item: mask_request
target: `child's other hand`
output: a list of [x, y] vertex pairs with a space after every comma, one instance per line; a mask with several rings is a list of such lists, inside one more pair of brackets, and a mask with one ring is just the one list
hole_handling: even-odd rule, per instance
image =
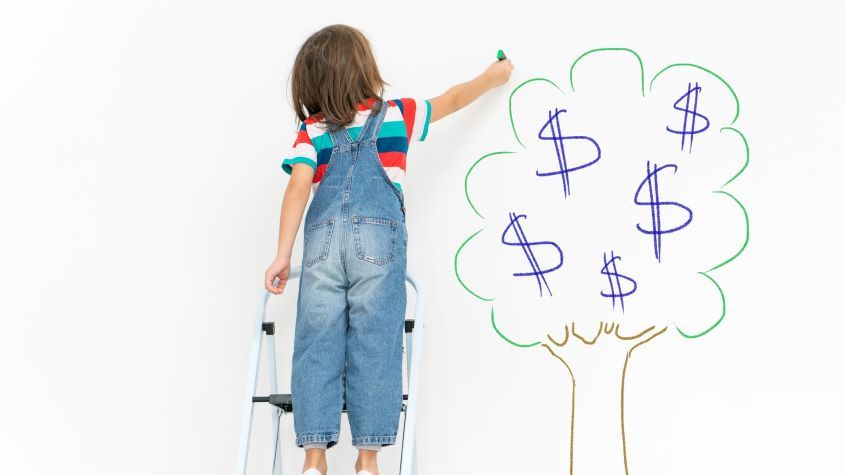
[[[278, 295], [282, 293], [289, 277], [290, 271], [290, 259], [283, 257], [277, 257], [265, 272], [265, 289], [274, 294]], [[279, 279], [278, 287], [274, 287], [273, 284], [277, 276]]]
[[491, 87], [497, 87], [503, 85], [509, 80], [513, 66], [510, 59], [505, 59], [501, 61], [496, 61], [488, 67], [484, 73], [491, 85]]

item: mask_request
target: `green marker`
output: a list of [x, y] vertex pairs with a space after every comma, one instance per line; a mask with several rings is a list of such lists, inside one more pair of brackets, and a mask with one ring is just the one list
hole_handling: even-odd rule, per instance
[[507, 59], [507, 58], [504, 52], [500, 49], [497, 54], [497, 59], [500, 61]]

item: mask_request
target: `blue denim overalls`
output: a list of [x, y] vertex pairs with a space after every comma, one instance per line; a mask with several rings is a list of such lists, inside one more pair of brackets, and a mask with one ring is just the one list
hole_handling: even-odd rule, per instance
[[329, 448], [336, 445], [339, 437], [341, 412], [345, 396], [352, 437], [352, 445], [391, 445], [395, 443], [402, 403], [402, 357], [406, 296], [405, 280], [407, 239], [403, 193], [391, 183], [378, 157], [377, 139], [388, 104], [377, 100], [357, 139], [353, 142], [345, 126], [330, 134], [334, 145], [326, 171], [305, 216], [303, 260], [297, 307], [291, 385], [297, 447], [309, 442], [326, 442]]

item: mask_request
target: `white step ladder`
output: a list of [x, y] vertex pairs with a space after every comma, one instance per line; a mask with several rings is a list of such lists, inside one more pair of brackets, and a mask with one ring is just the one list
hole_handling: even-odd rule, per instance
[[[236, 475], [246, 475], [247, 462], [255, 403], [268, 403], [276, 408], [275, 414], [271, 414], [273, 427], [274, 452], [273, 475], [283, 475], [282, 470], [279, 429], [281, 416], [293, 412], [291, 394], [278, 394], [275, 347], [275, 323], [267, 320], [267, 304], [271, 293], [265, 289], [261, 295], [256, 319], [253, 328], [253, 342], [249, 362], [249, 370], [239, 451], [236, 471]], [[405, 402], [401, 409], [405, 413], [401, 441], [400, 475], [417, 475], [416, 454], [416, 406], [419, 382], [419, 370], [422, 345], [422, 332], [424, 325], [422, 306], [423, 296], [413, 277], [409, 273], [405, 279], [413, 288], [416, 294], [414, 318], [405, 320], [405, 340], [408, 392], [402, 396]], [[269, 378], [270, 392], [268, 396], [260, 396], [256, 394], [261, 356], [262, 340], [267, 339], [267, 357], [269, 364]], [[291, 270], [288, 283], [300, 277], [302, 268], [298, 266]], [[347, 411], [345, 402], [342, 411]]]

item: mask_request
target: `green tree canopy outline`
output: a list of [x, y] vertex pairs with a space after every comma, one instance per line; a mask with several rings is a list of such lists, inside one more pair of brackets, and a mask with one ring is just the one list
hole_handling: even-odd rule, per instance
[[[547, 341], [521, 342], [504, 334], [496, 324], [495, 297], [486, 296], [471, 288], [461, 276], [460, 267], [460, 255], [467, 245], [485, 229], [485, 225], [468, 236], [459, 246], [454, 255], [454, 271], [459, 284], [476, 299], [490, 304], [490, 325], [501, 340], [517, 348], [530, 348], [540, 345], [564, 365], [572, 381], [569, 456], [569, 474], [574, 474], [574, 460], [575, 420], [583, 417], [576, 415], [576, 375], [580, 371], [569, 362], [570, 356], [582, 348], [594, 348], [599, 340], [609, 340], [615, 343], [601, 344], [608, 348], [615, 344], [625, 349], [624, 365], [621, 370], [621, 385], [619, 389], [619, 426], [605, 430], [611, 437], [610, 447], [602, 447], [591, 452], [605, 457], [618, 448], [622, 450], [620, 462], [624, 464], [624, 473], [628, 475], [628, 456], [625, 429], [625, 377], [632, 351], [667, 331], [667, 327], [659, 328], [653, 325], [633, 334], [620, 334], [620, 324], [599, 322], [597, 333], [584, 336], [576, 331], [575, 322], [565, 325], [565, 333], [559, 341], [547, 334]], [[702, 331], [694, 332], [688, 331], [673, 323], [676, 333], [686, 339], [696, 339], [708, 334], [723, 322], [727, 313], [727, 301], [725, 293], [713, 273], [729, 264], [745, 251], [750, 237], [748, 213], [738, 198], [725, 189], [746, 170], [749, 163], [750, 153], [748, 142], [742, 132], [734, 126], [739, 117], [740, 107], [738, 97], [734, 90], [721, 76], [706, 68], [692, 63], [675, 63], [662, 68], [648, 81], [648, 93], [652, 92], [655, 85], [666, 72], [678, 68], [688, 68], [713, 77], [726, 87], [734, 101], [735, 109], [732, 119], [719, 129], [719, 133], [732, 134], [740, 140], [744, 149], [744, 160], [738, 170], [728, 176], [720, 187], [710, 192], [724, 196], [740, 210], [744, 219], [744, 234], [733, 253], [703, 270], [691, 271], [701, 276], [715, 288], [721, 302], [721, 310]], [[640, 93], [646, 98], [645, 73], [642, 60], [636, 52], [627, 48], [600, 48], [585, 52], [574, 60], [569, 69], [569, 89], [574, 93], [576, 88], [575, 71], [581, 62], [595, 55], [614, 53], [636, 61], [639, 71]], [[523, 82], [514, 88], [509, 97], [509, 118], [515, 141], [524, 149], [528, 148], [520, 139], [513, 113], [513, 99], [522, 88], [530, 84], [540, 84], [552, 87], [561, 93], [565, 94], [561, 87], [550, 79], [537, 77]], [[467, 203], [473, 212], [483, 220], [487, 220], [479, 211], [469, 193], [468, 186], [469, 178], [481, 162], [516, 153], [516, 151], [494, 151], [481, 156], [470, 166], [464, 178], [464, 191]], [[616, 429], [621, 429], [621, 438], [615, 435]], [[613, 334], [616, 338], [602, 336]], [[614, 447], [620, 442], [622, 447]]]
[[[743, 213], [745, 223], [744, 236], [736, 252], [718, 263], [704, 270], [697, 271], [697, 274], [705, 278], [715, 287], [721, 300], [721, 313], [713, 318], [713, 322], [702, 331], [695, 333], [686, 331], [674, 324], [677, 334], [689, 339], [698, 338], [707, 334], [722, 323], [727, 313], [727, 299], [723, 289], [717, 280], [711, 273], [729, 264], [745, 251], [750, 238], [750, 226], [747, 210], [738, 198], [724, 189], [746, 171], [750, 158], [750, 151], [747, 139], [741, 131], [734, 126], [739, 117], [740, 111], [739, 99], [733, 88], [719, 75], [709, 69], [693, 63], [675, 63], [662, 68], [652, 77], [648, 84], [649, 92], [653, 90], [656, 81], [666, 72], [675, 68], [693, 68], [714, 77], [726, 87], [732, 96], [735, 103], [735, 113], [730, 123], [720, 128], [718, 132], [734, 134], [741, 140], [745, 153], [745, 159], [740, 168], [719, 187], [711, 192], [729, 197]], [[467, 292], [480, 301], [491, 303], [490, 312], [491, 327], [502, 340], [516, 347], [525, 348], [541, 345], [541, 341], [526, 343], [518, 342], [504, 334], [496, 324], [494, 297], [487, 297], [472, 289], [460, 275], [459, 258], [462, 250], [486, 227], [482, 227], [467, 237], [457, 249], [454, 255], [454, 272], [459, 283]], [[627, 48], [598, 48], [586, 52], [577, 57], [569, 69], [569, 83], [571, 92], [575, 93], [575, 70], [580, 62], [592, 55], [608, 52], [621, 52], [626, 53], [636, 60], [640, 70], [640, 88], [642, 96], [646, 98], [646, 84], [642, 58], [634, 51]], [[536, 77], [525, 81], [514, 88], [509, 97], [509, 118], [515, 141], [524, 149], [527, 148], [518, 135], [516, 124], [513, 114], [513, 98], [526, 85], [537, 82], [546, 83], [564, 94], [564, 90], [551, 79]], [[480, 163], [497, 156], [518, 153], [514, 151], [495, 151], [483, 155], [470, 166], [464, 178], [464, 191], [467, 204], [479, 218], [485, 219], [476, 207], [469, 193], [468, 186], [469, 177]]]

